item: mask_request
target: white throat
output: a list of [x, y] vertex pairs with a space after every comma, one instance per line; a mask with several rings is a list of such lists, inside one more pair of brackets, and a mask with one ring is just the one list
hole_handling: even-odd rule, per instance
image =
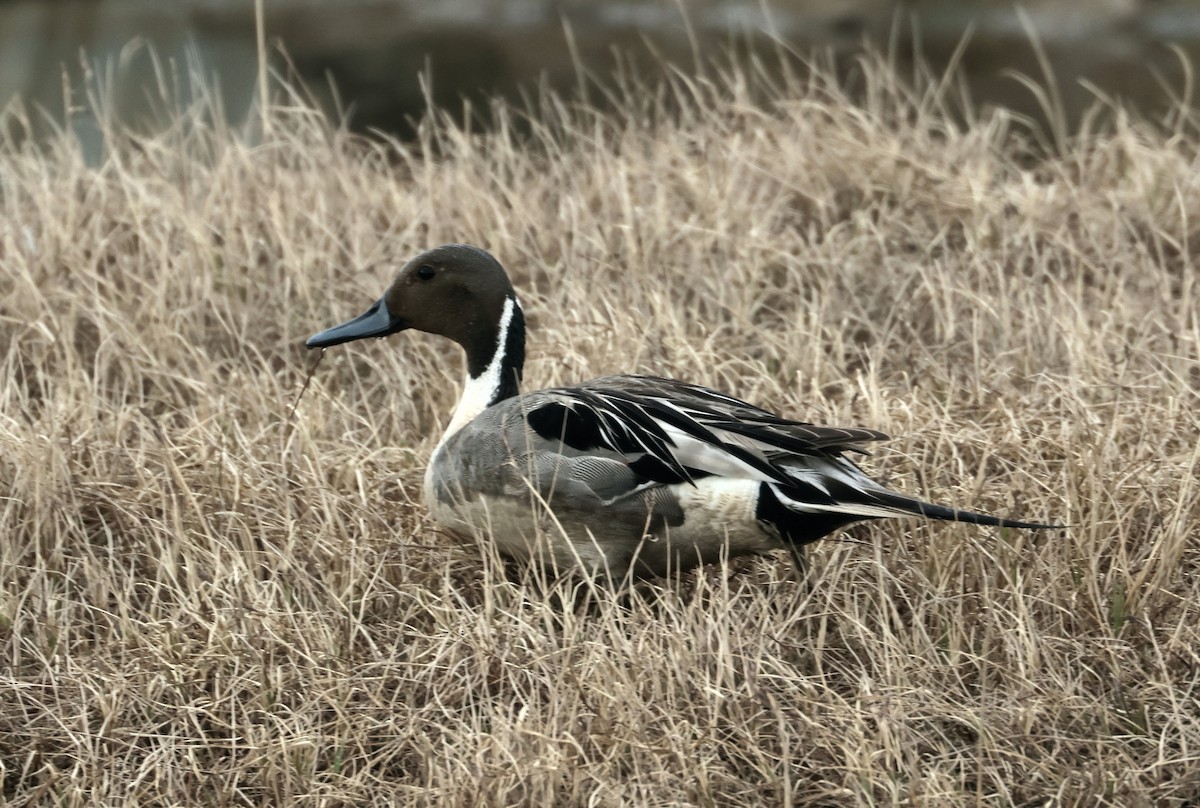
[[493, 403], [501, 384], [501, 374], [508, 342], [508, 334], [517, 304], [514, 298], [508, 297], [506, 301], [498, 326], [496, 351], [487, 366], [478, 377], [466, 376], [463, 391], [451, 420], [437, 446], [435, 452], [453, 435], [473, 420], [484, 410]]

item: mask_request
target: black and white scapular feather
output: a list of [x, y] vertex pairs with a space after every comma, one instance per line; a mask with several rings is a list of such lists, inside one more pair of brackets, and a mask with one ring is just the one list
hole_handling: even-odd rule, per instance
[[525, 319], [505, 271], [490, 254], [467, 245], [448, 245], [428, 251], [404, 265], [383, 297], [362, 316], [312, 336], [306, 345], [323, 348], [360, 338], [385, 336], [409, 328], [447, 336], [466, 351], [467, 377], [460, 402], [429, 463], [424, 494], [434, 520], [459, 537], [492, 540], [505, 556], [616, 577], [656, 576], [739, 555], [788, 549], [799, 562], [802, 547], [856, 521], [902, 516], [916, 516], [1008, 528], [1045, 529], [1059, 526], [1001, 518], [944, 507], [889, 490], [869, 478], [846, 454], [887, 436], [870, 429], [825, 427], [789, 420], [719, 392], [675, 380], [635, 375], [608, 376], [570, 387], [519, 394], [524, 357]]

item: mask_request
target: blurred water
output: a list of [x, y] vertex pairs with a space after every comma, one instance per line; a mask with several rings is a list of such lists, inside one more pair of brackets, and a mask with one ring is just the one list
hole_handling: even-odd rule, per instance
[[[353, 127], [405, 134], [428, 102], [458, 110], [463, 98], [480, 99], [495, 93], [514, 95], [538, 82], [570, 92], [577, 84], [576, 59], [602, 75], [614, 65], [614, 48], [640, 55], [644, 66], [651, 51], [684, 66], [697, 54], [714, 54], [734, 40], [770, 47], [774, 38], [804, 54], [815, 47], [848, 58], [868, 42], [893, 49], [903, 70], [918, 49], [938, 70], [971, 31], [962, 66], [975, 102], [1001, 104], [1037, 118], [1043, 115], [1033, 94], [1010, 74], [1015, 70], [1043, 79], [1028, 33], [1035, 30], [1057, 77], [1067, 120], [1076, 120], [1098, 92], [1120, 98], [1152, 115], [1160, 113], [1168, 97], [1161, 87], [1183, 88], [1186, 69], [1171, 45], [1190, 55], [1200, 43], [1200, 3], [1127, 0], [1045, 0], [1026, 4], [1024, 19], [1010, 4], [986, 0], [902, 4], [878, 0], [697, 0], [676, 3], [665, 0], [347, 0], [326, 4], [278, 1], [266, 4], [268, 38], [286, 49], [290, 65], [273, 50], [272, 64], [300, 75], [321, 104], [347, 110]], [[163, 84], [180, 105], [193, 98], [188, 74], [202, 75], [218, 88], [229, 116], [241, 121], [253, 103], [257, 62], [253, 4], [239, 0], [71, 0], [66, 2], [24, 1], [0, 3], [0, 105], [24, 98], [34, 130], [44, 130], [68, 117], [91, 153], [98, 153], [101, 135], [81, 96], [85, 73], [112, 114], [136, 125], [154, 125]], [[63, 98], [67, 82], [77, 89], [74, 98]], [[20, 135], [25, 126], [9, 123], [8, 130]]]

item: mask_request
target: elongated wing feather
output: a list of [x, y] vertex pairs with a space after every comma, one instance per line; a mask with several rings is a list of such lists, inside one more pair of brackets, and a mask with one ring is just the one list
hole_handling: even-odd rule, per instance
[[809, 457], [827, 458], [857, 448], [859, 443], [883, 439], [887, 436], [873, 430], [824, 427], [782, 418], [745, 402], [696, 385], [646, 376], [616, 376], [597, 379], [574, 388], [542, 391], [539, 403], [525, 414], [529, 427], [543, 439], [559, 441], [579, 451], [602, 449], [624, 455], [632, 467], [648, 478], [666, 482], [689, 482], [711, 475], [789, 484], [789, 468]]

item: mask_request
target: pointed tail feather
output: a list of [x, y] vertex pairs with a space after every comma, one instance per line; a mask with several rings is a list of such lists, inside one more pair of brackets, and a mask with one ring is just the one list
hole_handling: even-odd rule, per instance
[[887, 491], [870, 491], [873, 496], [900, 512], [923, 516], [933, 519], [996, 527], [1036, 530], [1061, 529], [1067, 526], [1059, 524], [1030, 522], [1008, 518], [998, 517], [970, 511], [955, 509]]
[[1065, 525], [1023, 521], [956, 509], [927, 502], [888, 490], [867, 481], [868, 485], [855, 487], [841, 486], [826, 477], [818, 491], [809, 485], [804, 487], [783, 488], [774, 483], [761, 483], [756, 515], [760, 521], [772, 525], [788, 543], [803, 545], [820, 539], [852, 523], [868, 519], [914, 516], [986, 526], [1035, 530], [1062, 529]]

